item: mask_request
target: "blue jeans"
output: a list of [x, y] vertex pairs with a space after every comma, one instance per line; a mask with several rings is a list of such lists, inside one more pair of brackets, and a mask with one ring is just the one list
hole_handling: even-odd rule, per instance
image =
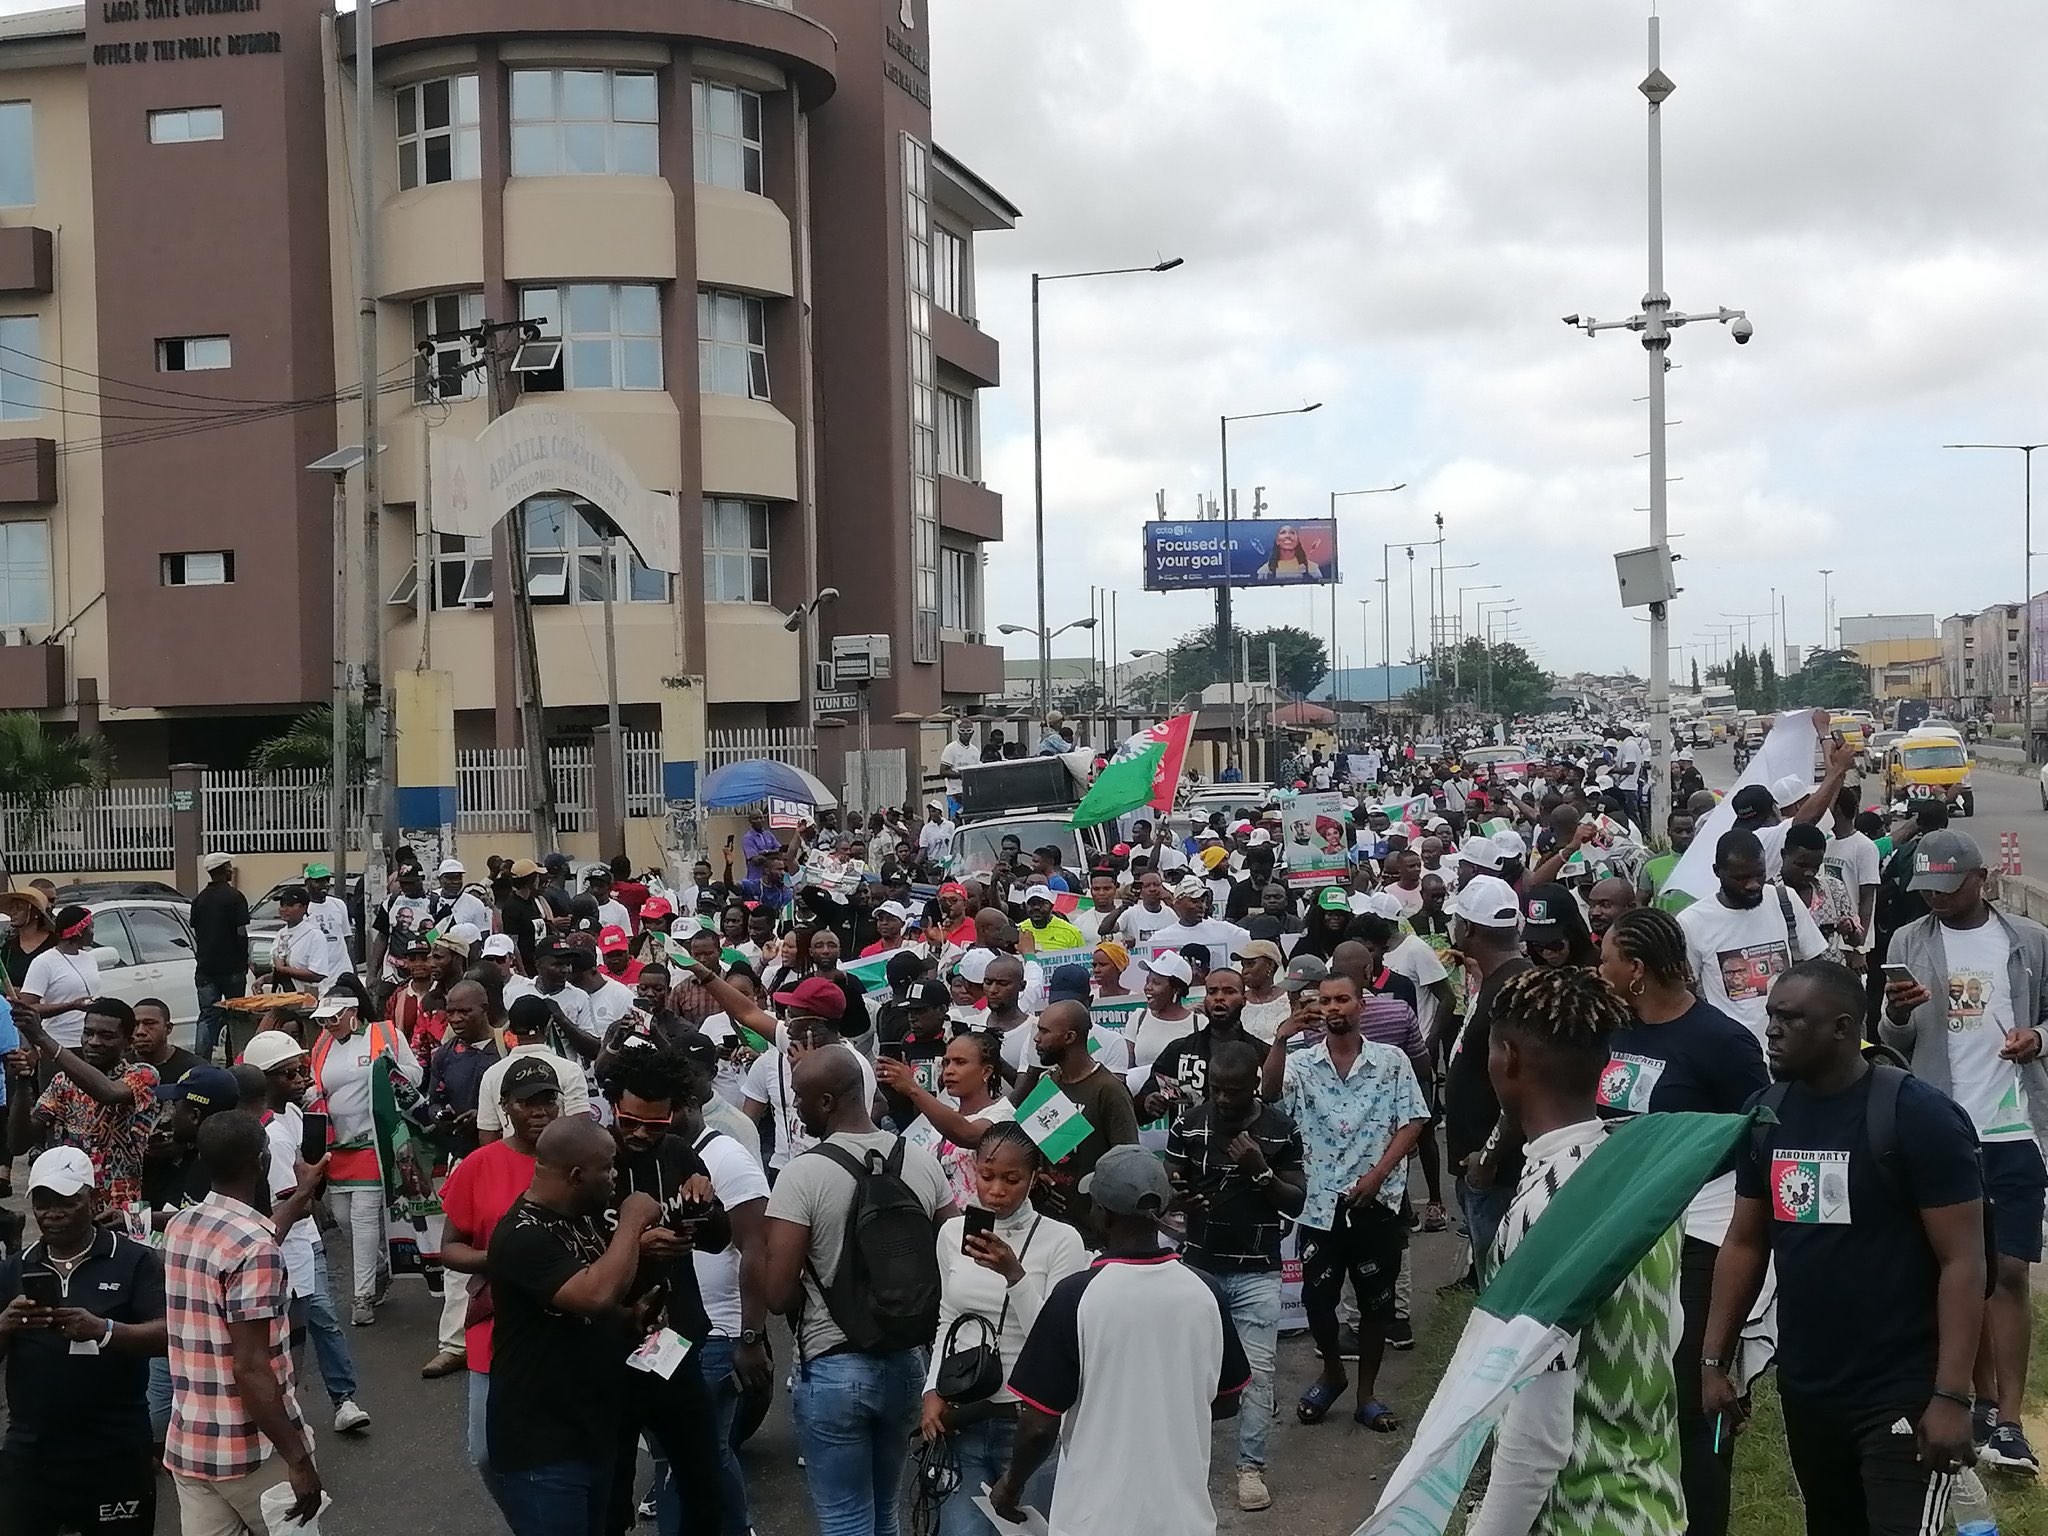
[[820, 1536], [899, 1536], [900, 1493], [911, 1437], [921, 1418], [924, 1372], [922, 1351], [906, 1350], [885, 1354], [845, 1353], [821, 1357], [800, 1368], [791, 1400]]
[[[959, 1471], [959, 1487], [941, 1503], [936, 1536], [988, 1536], [999, 1531], [972, 1501], [986, 1486], [992, 1486], [1009, 1468], [1015, 1432], [1014, 1419], [996, 1419], [968, 1425], [947, 1438]], [[1021, 1502], [1044, 1515], [1050, 1512], [1058, 1457], [1057, 1450], [1043, 1462], [1025, 1485]]]
[[487, 1372], [465, 1371], [467, 1379], [467, 1406], [466, 1447], [468, 1458], [476, 1469], [487, 1492], [501, 1511], [505, 1505], [500, 1481], [489, 1466], [487, 1438], [487, 1408], [490, 1386], [490, 1377]]
[[311, 1295], [294, 1298], [292, 1304], [295, 1345], [305, 1333], [309, 1332], [320, 1373], [329, 1396], [336, 1406], [356, 1396], [357, 1384], [351, 1352], [334, 1307], [324, 1251], [316, 1254], [314, 1290]]
[[1473, 1189], [1461, 1175], [1456, 1182], [1456, 1192], [1473, 1255], [1474, 1274], [1482, 1286], [1489, 1277], [1487, 1271], [1491, 1261], [1491, 1251], [1500, 1226], [1513, 1199], [1514, 1188], [1496, 1185], [1483, 1190]]
[[571, 1461], [500, 1473], [493, 1495], [516, 1536], [604, 1536], [606, 1507], [613, 1467], [609, 1458], [593, 1461]]
[[[713, 1335], [700, 1344], [696, 1356], [712, 1400], [723, 1493], [722, 1536], [749, 1536], [745, 1477], [732, 1436], [740, 1402], [740, 1390], [730, 1379], [737, 1340]], [[673, 1473], [666, 1459], [657, 1453], [655, 1488], [658, 1532], [665, 1536], [681, 1530], [681, 1509]]]
[[[195, 1050], [203, 1062], [212, 1063], [214, 1049], [231, 1016], [219, 1006], [222, 1001], [247, 995], [247, 973], [237, 978], [215, 978], [202, 973], [195, 973], [195, 987], [199, 1009]], [[230, 1034], [230, 1048], [232, 1052], [232, 1038]]]
[[167, 1356], [159, 1355], [149, 1358], [146, 1394], [147, 1409], [155, 1442], [161, 1444], [166, 1436], [172, 1412], [172, 1384]]
[[1279, 1270], [1235, 1273], [1206, 1273], [1205, 1278], [1223, 1295], [1244, 1350], [1251, 1372], [1237, 1418], [1238, 1466], [1264, 1469], [1274, 1406], [1274, 1375], [1283, 1284]]

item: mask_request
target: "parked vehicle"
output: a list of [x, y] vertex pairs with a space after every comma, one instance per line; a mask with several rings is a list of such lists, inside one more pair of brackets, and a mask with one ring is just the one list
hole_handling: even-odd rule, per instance
[[[269, 969], [274, 938], [283, 926], [278, 903], [279, 894], [290, 885], [302, 883], [291, 881], [274, 885], [259, 899], [251, 902], [248, 937], [251, 971], [260, 972]], [[361, 874], [350, 875], [346, 897], [356, 937], [352, 959], [359, 963], [363, 957], [361, 950], [365, 932], [364, 925]]]
[[1874, 776], [1883, 773], [1887, 750], [1906, 733], [1899, 731], [1886, 730], [1875, 732], [1866, 740], [1859, 757], [1859, 765], [1865, 773]]
[[94, 948], [92, 955], [101, 977], [100, 994], [132, 1004], [151, 996], [164, 1002], [170, 1010], [174, 1043], [190, 1045], [199, 1012], [195, 973], [195, 943], [189, 920], [189, 906], [184, 898], [127, 897], [92, 902]]
[[1971, 755], [1959, 732], [1945, 726], [1923, 726], [1902, 736], [1887, 749], [1885, 765], [1885, 790], [1888, 800], [1941, 798], [1965, 816], [1974, 816], [1974, 792], [1971, 786]]

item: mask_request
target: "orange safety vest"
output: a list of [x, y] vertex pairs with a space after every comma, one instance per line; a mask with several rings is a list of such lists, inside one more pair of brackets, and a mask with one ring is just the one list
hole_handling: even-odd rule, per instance
[[[367, 1147], [331, 1150], [328, 1177], [332, 1183], [340, 1185], [378, 1184], [382, 1178], [378, 1156], [374, 1143]], [[308, 1053], [310, 1070], [316, 1087], [324, 1096], [324, 1087], [320, 1080], [325, 1061], [333, 1048], [334, 1036], [323, 1028]], [[372, 1057], [394, 1054], [395, 1033], [387, 1021], [375, 1020], [366, 1025]], [[330, 1119], [330, 1147], [333, 1133]]]

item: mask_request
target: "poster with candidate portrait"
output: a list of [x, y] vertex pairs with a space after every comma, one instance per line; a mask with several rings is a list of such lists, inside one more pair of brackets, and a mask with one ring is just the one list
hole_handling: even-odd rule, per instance
[[1303, 792], [1282, 800], [1283, 854], [1289, 888], [1300, 891], [1341, 883], [1347, 876], [1349, 836], [1341, 792]]
[[1335, 584], [1339, 579], [1337, 524], [1333, 519], [1191, 521], [1187, 522], [1155, 521], [1144, 524], [1144, 583], [1146, 590], [1165, 591], [1211, 588]]

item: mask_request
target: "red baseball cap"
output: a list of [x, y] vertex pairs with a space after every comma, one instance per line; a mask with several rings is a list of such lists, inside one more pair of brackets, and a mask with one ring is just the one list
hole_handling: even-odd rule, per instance
[[642, 923], [669, 918], [674, 915], [674, 907], [667, 898], [659, 896], [651, 896], [642, 904], [639, 915]]
[[845, 995], [837, 983], [825, 977], [814, 976], [802, 980], [789, 990], [773, 994], [773, 1001], [797, 1013], [837, 1021], [844, 1015], [846, 1003]]
[[941, 896], [952, 895], [965, 898], [967, 894], [965, 887], [958, 882], [949, 881], [939, 886], [937, 894]]
[[623, 928], [613, 925], [602, 928], [598, 935], [598, 948], [601, 953], [609, 953], [627, 950], [630, 946], [630, 940]]

